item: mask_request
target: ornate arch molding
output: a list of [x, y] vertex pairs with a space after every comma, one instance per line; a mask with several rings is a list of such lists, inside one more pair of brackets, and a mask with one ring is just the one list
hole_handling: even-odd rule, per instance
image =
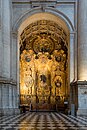
[[36, 7], [38, 8], [32, 9], [30, 10], [25, 12], [16, 22], [13, 26], [13, 32], [17, 32], [18, 30], [18, 29], [23, 22], [24, 21], [29, 17], [31, 17], [33, 15], [38, 13], [49, 13], [57, 17], [58, 17], [63, 21], [64, 21], [68, 28], [70, 32], [75, 31], [75, 29], [73, 25], [72, 24], [72, 23], [68, 17], [60, 11], [54, 8], [49, 7], [45, 7], [44, 10], [44, 12], [43, 11], [41, 7]]

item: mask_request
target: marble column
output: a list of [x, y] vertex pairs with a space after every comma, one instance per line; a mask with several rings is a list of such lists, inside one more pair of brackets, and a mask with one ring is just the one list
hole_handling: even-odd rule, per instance
[[87, 0], [79, 0], [78, 5], [78, 79], [77, 83], [78, 91], [78, 107], [77, 114], [80, 115], [87, 115], [87, 80], [86, 82], [87, 78]]
[[3, 47], [2, 42], [2, 23], [1, 25], [2, 21], [2, 6], [1, 2], [2, 4], [1, 0], [0, 1], [0, 77], [2, 74], [2, 55], [3, 51], [2, 50]]
[[[1, 19], [0, 24], [1, 22], [0, 29], [0, 39], [1, 37], [0, 42], [0, 115], [14, 114], [19, 113], [18, 104], [18, 100], [17, 85], [16, 80], [12, 79], [13, 78], [12, 75], [12, 70], [11, 63], [12, 63], [11, 61], [13, 57], [12, 56], [11, 39], [11, 5], [10, 0], [0, 0], [0, 11], [1, 9], [0, 16]], [[16, 75], [15, 73], [15, 77], [17, 77]], [[16, 74], [16, 69], [15, 72]]]
[[75, 68], [74, 65], [75, 67], [74, 63], [75, 65], [74, 58], [74, 46], [75, 48], [74, 43], [74, 38], [75, 40], [74, 34], [70, 34], [70, 84], [74, 79], [75, 81], [75, 71], [74, 70]]
[[78, 13], [78, 80], [82, 81], [87, 80], [87, 0], [79, 0]]
[[10, 7], [9, 0], [5, 0], [5, 1], [2, 0], [2, 36], [3, 50], [3, 58], [2, 62], [3, 62], [2, 72], [2, 76], [8, 78], [10, 78]]

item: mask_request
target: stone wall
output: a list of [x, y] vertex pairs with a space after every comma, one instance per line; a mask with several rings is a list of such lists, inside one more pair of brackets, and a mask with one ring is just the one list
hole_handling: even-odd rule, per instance
[[[7, 80], [3, 79], [0, 79], [0, 115], [9, 114], [14, 114], [18, 113], [18, 110], [17, 110], [19, 106], [19, 100], [18, 97], [19, 99], [18, 95], [19, 96], [17, 92], [17, 85], [12, 81], [5, 79]], [[15, 110], [16, 108], [16, 112]]]

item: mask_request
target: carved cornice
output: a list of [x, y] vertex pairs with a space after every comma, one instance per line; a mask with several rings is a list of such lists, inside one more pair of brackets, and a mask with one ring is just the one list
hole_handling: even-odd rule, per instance
[[31, 0], [32, 7], [37, 7], [41, 6], [43, 8], [47, 7], [45, 6], [51, 7], [55, 7], [57, 3], [57, 0], [38, 0], [40, 1], [36, 0]]
[[87, 81], [86, 80], [82, 81], [78, 81], [80, 80], [73, 82], [70, 83], [71, 86], [82, 85], [84, 85], [84, 88], [86, 84], [87, 86]]
[[0, 84], [6, 84], [15, 85], [16, 86], [17, 85], [16, 81], [15, 81], [8, 79], [4, 78], [0, 78]]
[[15, 4], [31, 4], [32, 9], [33, 8], [43, 6], [41, 7], [46, 6], [51, 7], [55, 7], [57, 3], [57, 0], [38, 0], [40, 1], [36, 0], [12, 0], [12, 3]]

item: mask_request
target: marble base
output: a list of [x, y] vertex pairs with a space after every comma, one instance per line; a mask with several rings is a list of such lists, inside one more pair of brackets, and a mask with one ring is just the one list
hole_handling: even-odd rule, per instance
[[87, 115], [87, 81], [77, 81], [71, 84], [71, 91], [72, 89], [71, 94], [72, 95], [74, 96], [71, 96], [71, 104], [74, 104], [76, 109], [75, 108], [76, 115], [84, 115], [82, 116]]
[[78, 106], [77, 115], [84, 115], [82, 116], [87, 115], [87, 81], [79, 81], [78, 84]]
[[0, 78], [0, 115], [12, 115], [20, 113], [20, 110], [18, 109], [19, 107], [18, 108], [19, 104], [19, 100], [18, 91], [16, 83], [15, 83], [9, 79], [10, 80], [3, 78], [4, 79]]
[[78, 115], [83, 116], [87, 116], [87, 109], [79, 109], [78, 107], [77, 114]]
[[4, 109], [0, 109], [0, 116], [7, 115], [5, 116], [10, 115], [15, 115], [20, 114], [20, 109], [16, 108], [2, 108]]

